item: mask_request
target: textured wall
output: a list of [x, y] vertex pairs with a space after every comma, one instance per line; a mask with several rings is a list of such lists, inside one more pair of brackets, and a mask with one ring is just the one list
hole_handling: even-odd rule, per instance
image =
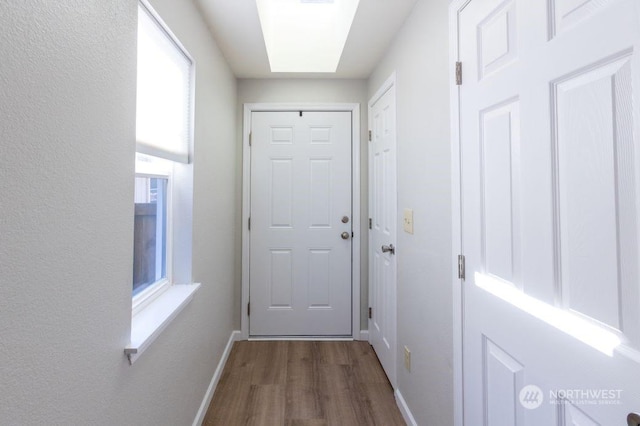
[[[453, 327], [451, 275], [453, 266], [451, 251], [452, 240], [449, 113], [448, 39], [448, 1], [418, 0], [409, 18], [369, 80], [369, 94], [373, 95], [395, 69], [397, 76], [398, 206], [398, 343], [397, 368], [398, 386], [419, 425], [450, 426], [453, 422], [453, 378], [452, 369]], [[404, 233], [400, 227], [404, 208], [412, 208], [414, 212], [414, 235]], [[406, 344], [411, 350], [412, 367], [410, 374], [403, 366], [403, 348]]]
[[[242, 119], [244, 103], [359, 103], [361, 116], [361, 225], [361, 306], [361, 330], [367, 329], [368, 285], [368, 204], [367, 183], [368, 179], [367, 154], [367, 89], [365, 80], [349, 79], [240, 79], [238, 83], [238, 137], [237, 154], [242, 162]], [[242, 178], [240, 170], [237, 179], [237, 205], [240, 206], [242, 201]], [[241, 277], [241, 253], [239, 246], [237, 255], [236, 274]], [[241, 296], [241, 283], [236, 290], [236, 306], [240, 306]], [[241, 226], [239, 217], [237, 224], [238, 234], [236, 239], [241, 240]], [[240, 315], [238, 311], [236, 327], [240, 329]]]
[[0, 205], [0, 424], [14, 425], [45, 424], [51, 425], [90, 424], [186, 425], [192, 422], [232, 328], [234, 223], [236, 214], [233, 181], [236, 171], [235, 128], [236, 82], [190, 1], [151, 1], [197, 62], [196, 129], [194, 173], [193, 278], [204, 285], [193, 300], [133, 366], [129, 366], [122, 352], [129, 339], [131, 298], [136, 59], [136, 2], [132, 0], [73, 0], [58, 2], [43, 0], [3, 0], [0, 17]]

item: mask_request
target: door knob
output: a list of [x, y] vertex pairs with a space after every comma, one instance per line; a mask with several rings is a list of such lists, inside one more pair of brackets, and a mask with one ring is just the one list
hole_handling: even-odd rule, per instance
[[627, 418], [628, 426], [640, 426], [640, 414], [634, 413], [630, 413]]
[[387, 245], [383, 245], [381, 248], [381, 249], [383, 253], [387, 253], [388, 252], [392, 254], [392, 255], [395, 254], [395, 248], [392, 244]]
[[341, 237], [342, 239], [347, 240], [349, 237], [349, 233], [347, 232], [342, 232]]

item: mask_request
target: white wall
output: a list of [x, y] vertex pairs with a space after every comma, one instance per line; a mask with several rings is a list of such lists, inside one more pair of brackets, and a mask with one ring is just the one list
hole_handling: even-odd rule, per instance
[[0, 204], [0, 423], [9, 425], [50, 424], [92, 424], [187, 425], [193, 420], [232, 329], [234, 273], [232, 266], [236, 240], [233, 233], [236, 214], [233, 180], [236, 175], [235, 122], [236, 82], [190, 0], [156, 0], [152, 3], [197, 61], [196, 128], [194, 175], [193, 278], [203, 284], [195, 299], [131, 367], [122, 352], [129, 339], [131, 306], [136, 58], [136, 1], [128, 0], [55, 2], [44, 0], [3, 0], [0, 20]]
[[[367, 156], [367, 86], [365, 80], [353, 79], [239, 79], [238, 84], [238, 132], [237, 155], [241, 157], [242, 149], [242, 124], [243, 104], [248, 103], [359, 103], [361, 114], [361, 221], [362, 227], [360, 233], [362, 237], [361, 254], [361, 329], [367, 329], [367, 321], [366, 312], [368, 305], [368, 274], [367, 239], [368, 235]], [[237, 174], [237, 195], [236, 206], [240, 207], [242, 200], [242, 175]], [[236, 268], [237, 274], [241, 276], [241, 254], [238, 250]], [[236, 290], [236, 306], [240, 306], [241, 296], [241, 285]], [[239, 218], [236, 224], [238, 230], [237, 241], [241, 240], [241, 223]], [[239, 329], [240, 313], [237, 312], [237, 326]]]
[[[404, 233], [400, 227], [398, 246], [398, 386], [419, 425], [449, 426], [453, 423], [452, 326], [452, 299], [451, 220], [448, 47], [448, 1], [418, 0], [411, 15], [369, 80], [369, 96], [373, 95], [394, 69], [397, 73], [398, 188], [398, 217], [402, 218], [403, 208], [414, 209], [414, 235]], [[404, 367], [403, 347], [410, 347], [412, 366], [410, 374]]]

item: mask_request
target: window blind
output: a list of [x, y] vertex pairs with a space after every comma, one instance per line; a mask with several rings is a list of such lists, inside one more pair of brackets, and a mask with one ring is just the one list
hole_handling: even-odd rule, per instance
[[163, 25], [144, 5], [139, 3], [138, 10], [138, 45], [137, 86], [136, 151], [142, 153], [188, 164], [192, 117], [191, 87], [192, 83], [192, 61], [188, 55]]

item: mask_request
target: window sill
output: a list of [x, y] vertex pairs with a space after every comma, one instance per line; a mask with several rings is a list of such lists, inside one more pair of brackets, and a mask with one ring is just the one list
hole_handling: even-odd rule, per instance
[[130, 344], [123, 350], [127, 356], [131, 365], [135, 362], [140, 355], [144, 352], [178, 314], [192, 299], [195, 293], [200, 287], [200, 283], [195, 284], [181, 285], [173, 285], [165, 291], [132, 318], [131, 335], [131, 339]]

